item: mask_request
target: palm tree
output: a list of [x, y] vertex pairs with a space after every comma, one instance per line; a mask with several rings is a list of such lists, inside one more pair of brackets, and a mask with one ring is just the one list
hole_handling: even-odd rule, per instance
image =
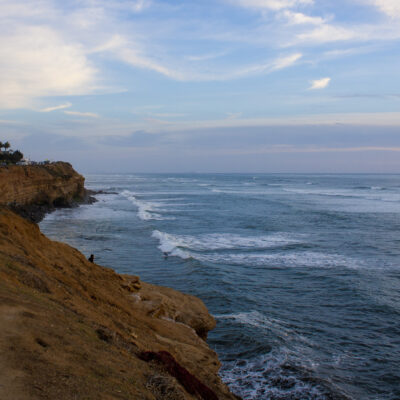
[[4, 146], [4, 145], [0, 140], [0, 152], [1, 150]]
[[4, 143], [3, 146], [7, 152], [7, 148], [8, 150], [11, 146], [9, 142], [8, 141]]

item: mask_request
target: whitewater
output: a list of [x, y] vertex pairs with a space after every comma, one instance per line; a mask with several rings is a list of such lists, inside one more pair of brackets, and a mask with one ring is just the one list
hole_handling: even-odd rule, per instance
[[400, 175], [203, 174], [108, 174], [86, 176], [86, 187], [106, 193], [97, 195], [98, 203], [71, 209], [61, 209], [47, 216], [40, 227], [47, 236], [67, 242], [87, 254], [95, 254], [97, 263], [114, 268], [118, 272], [139, 275], [142, 280], [171, 287], [200, 297], [217, 320], [217, 328], [210, 333], [208, 341], [222, 360], [221, 375], [232, 391], [249, 400], [274, 399], [337, 399], [394, 400], [400, 397]]

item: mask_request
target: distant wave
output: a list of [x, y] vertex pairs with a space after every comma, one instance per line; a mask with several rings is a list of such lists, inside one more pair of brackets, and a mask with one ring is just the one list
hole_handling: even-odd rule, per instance
[[[166, 252], [173, 256], [179, 257], [183, 259], [194, 259], [207, 263], [241, 265], [249, 266], [290, 267], [302, 267], [325, 268], [343, 267], [347, 268], [356, 269], [365, 266], [361, 261], [337, 254], [320, 253], [311, 251], [281, 252], [263, 252], [258, 250], [278, 248], [291, 244], [301, 244], [301, 242], [296, 240], [290, 239], [282, 235], [276, 235], [257, 237], [243, 237], [238, 235], [226, 234], [214, 234], [194, 236], [184, 235], [173, 235], [155, 230], [152, 234], [154, 238], [158, 239], [160, 243], [159, 248], [162, 252]], [[218, 252], [218, 250], [244, 250], [240, 253], [234, 253]], [[248, 252], [249, 249], [256, 250], [255, 252]]]
[[283, 321], [278, 319], [269, 317], [257, 311], [252, 311], [248, 312], [243, 312], [231, 314], [227, 314], [215, 315], [216, 320], [232, 320], [239, 323], [259, 328], [265, 330], [269, 330], [274, 332], [278, 336], [283, 337], [293, 336], [293, 328]]
[[327, 196], [340, 197], [364, 197], [364, 194], [353, 192], [355, 191], [343, 190], [332, 190], [312, 189], [290, 188], [284, 188], [283, 190], [286, 192], [309, 195]]
[[[288, 188], [284, 188], [283, 191], [291, 193], [306, 195], [349, 198], [360, 199], [377, 201], [388, 202], [400, 202], [400, 193], [388, 193], [386, 188], [375, 186], [369, 187], [360, 187], [352, 189], [340, 189], [332, 190], [314, 189]], [[376, 192], [383, 192], [388, 194], [379, 194]]]
[[363, 262], [337, 254], [331, 254], [308, 251], [298, 251], [290, 253], [283, 252], [275, 253], [259, 253], [225, 254], [213, 254], [194, 256], [202, 261], [214, 263], [223, 263], [237, 265], [280, 267], [302, 267], [325, 268], [342, 267], [356, 269], [363, 266]]
[[[188, 235], [176, 235], [154, 230], [152, 236], [160, 240], [160, 248], [164, 251], [173, 253], [176, 249], [183, 248], [188, 250], [201, 251], [208, 251], [232, 249], [262, 249], [285, 246], [291, 244], [300, 243], [300, 241], [292, 238], [288, 235], [283, 233], [279, 233], [261, 236], [243, 236], [235, 234], [226, 233], [220, 234], [216, 233], [212, 234], [204, 234], [196, 236]], [[185, 251], [185, 258], [196, 257]]]
[[140, 200], [135, 197], [134, 193], [126, 190], [120, 194], [125, 197], [129, 200], [139, 209], [137, 214], [139, 218], [145, 221], [148, 220], [156, 220], [173, 219], [171, 218], [164, 217], [159, 214], [163, 210], [160, 208], [164, 205], [159, 203]]

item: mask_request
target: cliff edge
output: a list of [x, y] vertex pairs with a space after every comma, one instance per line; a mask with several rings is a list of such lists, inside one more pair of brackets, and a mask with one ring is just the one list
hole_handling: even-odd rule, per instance
[[76, 172], [69, 163], [63, 162], [57, 162], [45, 165], [17, 166], [4, 166], [0, 167], [0, 205], [11, 207], [18, 213], [28, 219], [38, 222], [42, 219], [46, 212], [50, 211], [56, 207], [69, 207], [88, 199], [87, 193], [84, 187], [84, 177]]
[[[191, 399], [216, 400], [232, 400], [236, 398], [217, 376], [220, 365], [216, 353], [209, 348], [205, 340], [208, 331], [215, 326], [215, 322], [200, 299], [170, 289], [143, 283], [138, 277], [118, 274], [112, 270], [89, 262], [79, 251], [65, 244], [52, 241], [42, 234], [38, 226], [4, 207], [0, 211], [0, 398], [16, 400], [37, 399], [67, 400], [72, 399], [180, 400]], [[31, 184], [29, 190], [23, 190], [11, 183], [7, 185], [19, 196], [18, 201], [30, 202], [37, 198], [55, 202], [64, 189], [61, 184], [50, 183], [47, 178], [37, 184], [41, 194], [35, 194]], [[75, 193], [82, 193], [84, 180], [65, 177], [68, 184], [67, 199], [72, 199]], [[13, 202], [12, 196], [0, 191], [1, 203]], [[51, 195], [43, 190], [50, 186]], [[55, 182], [61, 182], [57, 173]]]

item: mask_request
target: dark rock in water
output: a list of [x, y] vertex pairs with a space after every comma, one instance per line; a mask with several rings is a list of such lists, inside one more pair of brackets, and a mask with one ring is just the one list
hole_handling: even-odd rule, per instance
[[95, 197], [92, 196], [92, 194], [96, 194], [92, 191], [87, 189], [85, 189], [84, 196], [81, 202], [83, 204], [92, 204], [98, 201]]
[[86, 190], [89, 195], [107, 194], [118, 194], [118, 192], [111, 191], [97, 190], [90, 190], [88, 189]]

